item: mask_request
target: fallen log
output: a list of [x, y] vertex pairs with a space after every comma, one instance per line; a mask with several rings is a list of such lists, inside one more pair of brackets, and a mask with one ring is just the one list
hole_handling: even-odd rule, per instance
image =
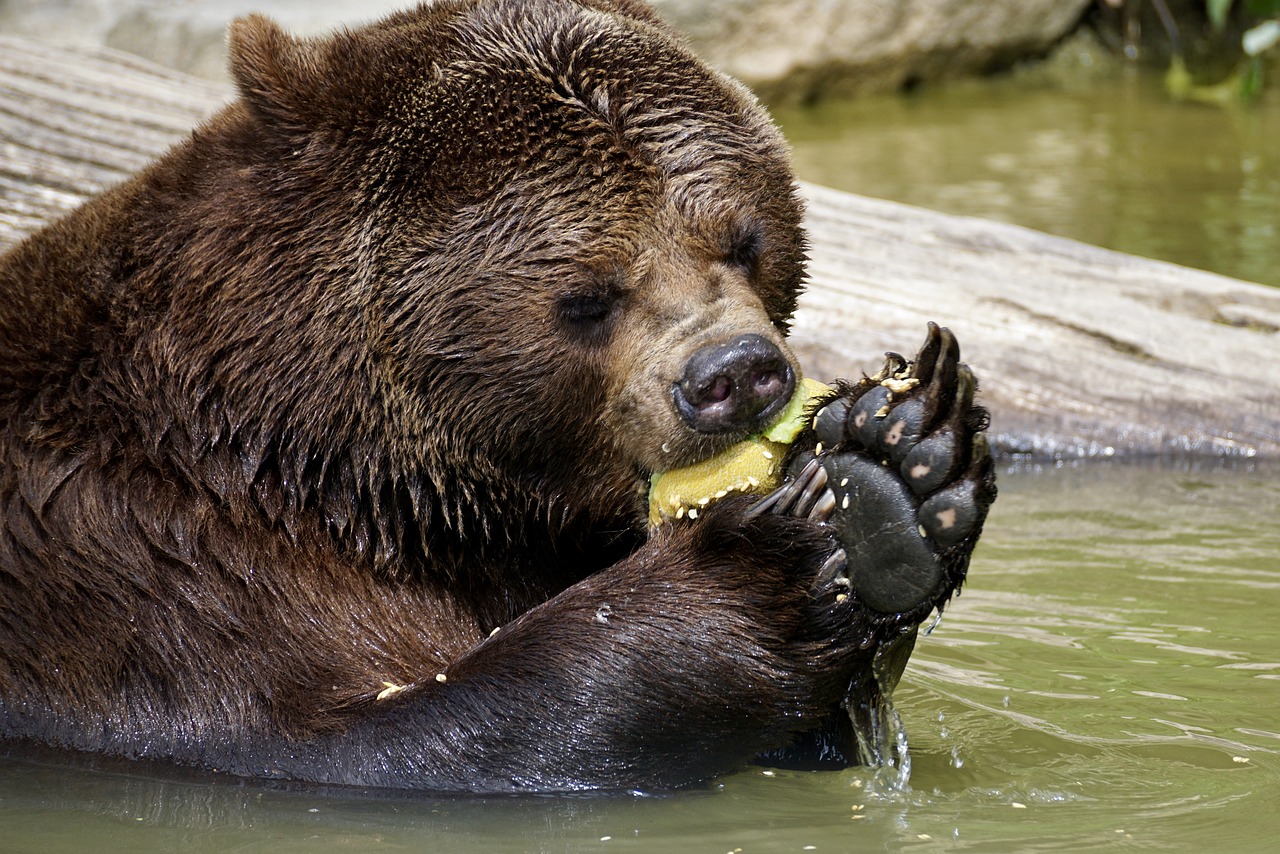
[[[1100, 249], [1005, 224], [947, 215], [805, 185], [811, 241], [811, 282], [793, 326], [793, 343], [810, 373], [820, 377], [849, 376], [876, 369], [886, 350], [914, 352], [930, 319], [952, 327], [983, 384], [983, 400], [993, 412], [992, 435], [999, 453], [1044, 458], [1134, 455], [1280, 457], [1280, 290]], [[231, 97], [228, 89], [107, 49], [85, 50], [0, 34], [0, 251], [145, 164]]]
[[795, 323], [795, 345], [817, 376], [847, 372], [850, 365], [868, 364], [876, 351], [909, 348], [928, 318], [950, 325], [983, 385], [983, 400], [993, 412], [993, 437], [1002, 451], [1045, 457], [1136, 455], [1277, 456], [1280, 452], [1280, 290], [1098, 248], [1011, 225], [948, 215], [808, 186], [812, 285]]

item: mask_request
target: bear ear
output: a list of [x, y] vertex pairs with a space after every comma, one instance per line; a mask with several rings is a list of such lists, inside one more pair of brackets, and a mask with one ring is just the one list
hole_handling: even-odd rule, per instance
[[228, 37], [230, 72], [241, 95], [255, 113], [270, 123], [295, 131], [305, 131], [313, 128], [320, 94], [324, 89], [325, 58], [323, 49], [317, 42], [293, 38], [266, 15], [255, 13], [234, 20], [229, 28]]

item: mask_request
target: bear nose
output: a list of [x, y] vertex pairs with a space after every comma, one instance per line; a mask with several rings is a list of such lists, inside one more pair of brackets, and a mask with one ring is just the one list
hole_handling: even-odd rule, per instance
[[736, 338], [729, 343], [704, 347], [693, 354], [686, 364], [683, 376], [673, 387], [673, 398], [678, 413], [695, 430], [706, 434], [761, 429], [790, 401], [795, 385], [795, 375], [788, 361], [776, 346], [760, 335], [748, 334]]

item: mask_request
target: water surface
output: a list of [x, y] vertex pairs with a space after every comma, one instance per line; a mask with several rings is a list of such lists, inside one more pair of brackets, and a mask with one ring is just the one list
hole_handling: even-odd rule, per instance
[[1166, 95], [1159, 75], [1128, 69], [1126, 73], [1085, 77], [1064, 85], [1046, 77], [1020, 75], [922, 89], [908, 96], [885, 96], [777, 109], [774, 114], [794, 148], [796, 170], [806, 180], [859, 194], [909, 203], [945, 212], [1006, 221], [1101, 246], [1272, 285], [1280, 285], [1280, 81], [1273, 80], [1258, 104], [1217, 106], [1174, 102]]
[[922, 637], [896, 698], [910, 737], [911, 775], [901, 789], [867, 769], [821, 774], [750, 769], [700, 791], [659, 797], [539, 798], [452, 801], [303, 791], [102, 767], [69, 768], [46, 759], [0, 758], [0, 822], [6, 851], [403, 851], [838, 851], [925, 850], [1026, 851], [1132, 849], [1271, 851], [1280, 831], [1280, 471], [1255, 468], [1165, 468], [1091, 464], [1076, 468], [1007, 471], [967, 586], [929, 637]]

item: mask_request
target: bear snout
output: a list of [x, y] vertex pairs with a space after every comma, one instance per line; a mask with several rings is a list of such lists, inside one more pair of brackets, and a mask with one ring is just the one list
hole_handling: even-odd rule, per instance
[[697, 350], [686, 363], [681, 379], [672, 385], [672, 396], [677, 413], [694, 430], [701, 433], [753, 432], [763, 428], [784, 408], [794, 392], [796, 380], [795, 372], [786, 357], [776, 345], [757, 333], [734, 337], [729, 343], [709, 345]]

